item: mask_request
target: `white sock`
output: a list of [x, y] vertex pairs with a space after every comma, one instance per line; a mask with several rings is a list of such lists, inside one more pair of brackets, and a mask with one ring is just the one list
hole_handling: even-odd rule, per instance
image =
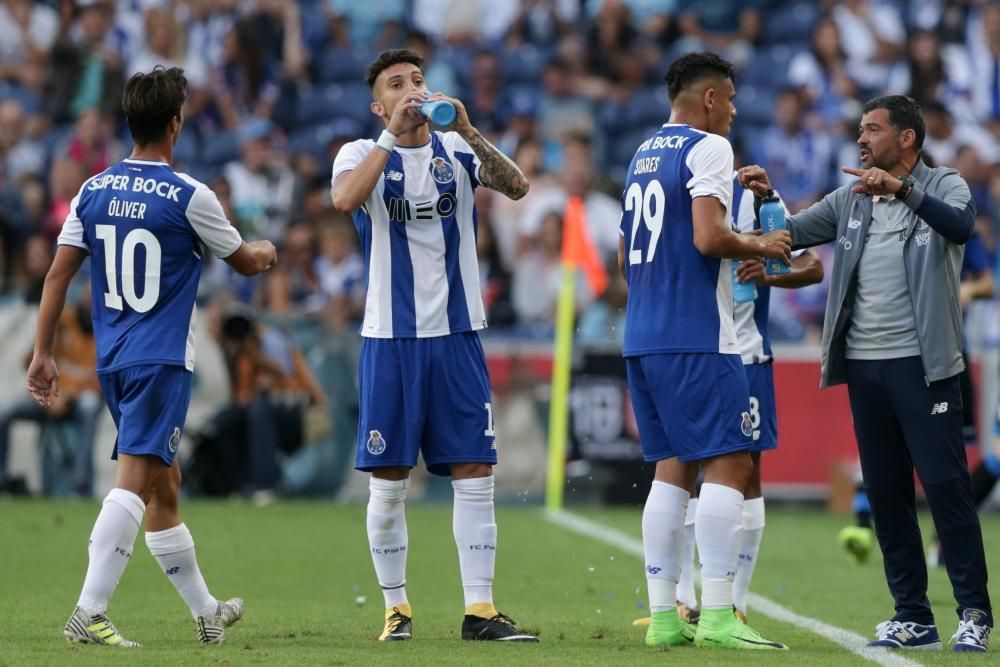
[[642, 530], [647, 584], [651, 614], [675, 608], [677, 603], [677, 584], [681, 569], [681, 555], [683, 547], [684, 524], [689, 497], [688, 491], [677, 486], [653, 480], [642, 515]]
[[691, 498], [688, 503], [684, 525], [684, 545], [681, 557], [681, 570], [677, 588], [677, 601], [694, 610], [699, 608], [698, 600], [695, 589], [695, 579], [694, 575], [696, 570], [695, 551], [695, 519], [698, 502], [698, 498]]
[[145, 503], [136, 495], [123, 489], [115, 488], [108, 493], [92, 530], [88, 547], [89, 563], [83, 587], [77, 605], [92, 615], [106, 612], [109, 601], [130, 559], [136, 538], [145, 510]]
[[453, 532], [458, 551], [466, 607], [479, 603], [493, 604], [492, 587], [494, 576], [497, 536], [494, 508], [494, 476], [451, 481], [454, 493]]
[[736, 573], [742, 528], [743, 508], [743, 494], [735, 489], [720, 484], [704, 483], [701, 489], [695, 526], [697, 544], [702, 571], [702, 609], [731, 608], [733, 581]]
[[181, 522], [178, 526], [162, 531], [144, 533], [147, 547], [189, 608], [194, 618], [217, 615], [218, 601], [210, 593], [198, 566], [196, 558], [193, 539], [185, 524]]
[[744, 501], [743, 508], [743, 532], [742, 543], [738, 557], [738, 565], [733, 587], [733, 604], [737, 609], [745, 614], [747, 610], [747, 604], [746, 600], [754, 570], [765, 524], [765, 510], [764, 499], [761, 497]]
[[378, 581], [383, 591], [385, 606], [389, 608], [408, 603], [405, 587], [406, 563], [408, 544], [408, 536], [405, 518], [405, 498], [409, 482], [408, 479], [395, 481], [379, 479], [373, 476], [370, 480], [370, 497], [367, 510], [367, 532], [373, 561]]

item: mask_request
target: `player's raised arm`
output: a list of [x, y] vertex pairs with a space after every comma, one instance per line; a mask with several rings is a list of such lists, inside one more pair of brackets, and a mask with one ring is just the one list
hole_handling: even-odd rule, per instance
[[446, 100], [455, 106], [456, 114], [454, 129], [470, 147], [480, 162], [479, 178], [482, 185], [515, 200], [525, 197], [530, 187], [528, 180], [515, 163], [487, 140], [471, 123], [463, 103], [457, 99], [446, 96], [440, 93], [435, 93], [430, 100]]

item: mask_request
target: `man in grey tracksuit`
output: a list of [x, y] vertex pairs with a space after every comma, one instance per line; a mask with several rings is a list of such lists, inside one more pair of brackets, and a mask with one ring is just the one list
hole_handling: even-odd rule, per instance
[[[967, 184], [953, 168], [929, 168], [918, 157], [925, 133], [920, 107], [908, 97], [887, 95], [866, 103], [858, 140], [862, 169], [843, 169], [860, 179], [835, 191], [806, 210], [789, 218], [793, 247], [802, 248], [835, 241], [836, 245], [822, 343], [822, 387], [847, 383], [866, 490], [870, 498], [888, 584], [895, 601], [896, 616], [879, 626], [873, 645], [891, 648], [939, 648], [941, 644], [927, 596], [927, 572], [915, 509], [914, 466], [930, 506], [961, 619], [953, 641], [955, 651], [985, 651], [993, 620], [987, 588], [987, 573], [981, 530], [971, 492], [962, 433], [962, 407], [959, 376], [964, 367], [959, 282], [965, 242], [973, 235], [975, 207]], [[771, 188], [763, 169], [754, 165], [740, 171], [741, 184], [764, 196]]]

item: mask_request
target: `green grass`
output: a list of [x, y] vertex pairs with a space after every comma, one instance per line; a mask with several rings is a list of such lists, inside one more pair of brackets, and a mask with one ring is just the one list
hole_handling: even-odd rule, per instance
[[[361, 664], [394, 659], [409, 664], [550, 664], [583, 665], [676, 663], [705, 664], [870, 665], [821, 637], [751, 614], [753, 624], [764, 634], [792, 645], [789, 654], [712, 652], [683, 647], [664, 655], [641, 645], [642, 631], [631, 627], [631, 620], [646, 613], [641, 563], [635, 557], [549, 524], [538, 510], [501, 508], [497, 580], [497, 605], [543, 639], [540, 645], [493, 645], [459, 641], [462, 602], [456, 555], [451, 535], [450, 507], [415, 505], [407, 509], [410, 543], [408, 588], [415, 613], [415, 641], [397, 644], [375, 643], [382, 621], [381, 596], [368, 558], [363, 507], [289, 502], [260, 509], [237, 503], [188, 503], [184, 515], [198, 546], [199, 561], [215, 596], [241, 595], [247, 601], [247, 618], [228, 632], [225, 646], [198, 647], [189, 613], [138, 538], [132, 561], [112, 602], [111, 616], [126, 636], [145, 643], [141, 653], [63, 643], [60, 632], [75, 602], [86, 566], [86, 543], [98, 504], [39, 502], [0, 502], [0, 602], [5, 613], [0, 629], [0, 665], [107, 664], [177, 665], [256, 664]], [[878, 558], [863, 568], [850, 565], [833, 540], [845, 517], [772, 509], [753, 589], [796, 611], [866, 635], [892, 612]], [[950, 635], [955, 623], [946, 576], [940, 570], [931, 573], [931, 595], [943, 634]], [[587, 515], [638, 536], [639, 511], [589, 511]], [[1000, 571], [1000, 518], [987, 517], [984, 526], [993, 572]], [[963, 656], [912, 656], [925, 664], [955, 664]]]

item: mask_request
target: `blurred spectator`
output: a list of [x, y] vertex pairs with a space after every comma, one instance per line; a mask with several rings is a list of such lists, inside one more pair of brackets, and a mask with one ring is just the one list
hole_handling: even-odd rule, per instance
[[434, 44], [426, 34], [418, 30], [411, 30], [406, 41], [406, 47], [424, 58], [424, 69], [425, 81], [429, 91], [439, 91], [449, 95], [457, 94], [460, 90], [459, 83], [453, 67], [445, 61], [435, 57], [436, 51]]
[[224, 61], [224, 41], [235, 20], [234, 11], [237, 0], [182, 0], [183, 14], [183, 23], [187, 49], [186, 62], [201, 71], [207, 74], [220, 68]]
[[951, 165], [961, 146], [973, 146], [982, 160], [990, 164], [998, 159], [996, 146], [991, 136], [981, 126], [970, 123], [957, 124], [948, 108], [939, 102], [932, 102], [922, 105], [926, 126], [926, 134], [922, 151], [930, 156], [937, 165]]
[[[0, 493], [8, 486], [7, 471], [7, 458], [10, 429], [15, 421], [29, 421], [41, 423], [56, 421], [73, 425], [75, 430], [68, 442], [73, 451], [72, 484], [74, 493], [82, 497], [92, 496], [93, 470], [92, 457], [97, 421], [105, 408], [96, 374], [96, 350], [91, 313], [91, 292], [88, 284], [81, 286], [78, 298], [65, 309], [59, 321], [53, 353], [60, 371], [59, 392], [48, 408], [41, 407], [29, 396], [23, 394], [0, 406]], [[25, 367], [30, 361], [30, 353], [25, 360]]]
[[255, 26], [257, 34], [263, 41], [266, 57], [269, 62], [281, 64], [278, 73], [280, 78], [303, 82], [307, 81], [307, 67], [310, 55], [307, 50], [303, 37], [304, 31], [300, 3], [286, 0], [256, 0], [251, 11], [246, 20]]
[[24, 280], [22, 290], [23, 301], [27, 304], [36, 305], [40, 303], [42, 290], [45, 278], [53, 258], [53, 244], [43, 236], [35, 235], [27, 239], [24, 249]]
[[833, 2], [832, 15], [843, 38], [842, 44], [847, 55], [846, 72], [858, 86], [863, 89], [862, 97], [868, 97], [870, 93], [881, 93], [887, 81], [888, 67], [901, 54], [906, 32], [896, 5], [872, 0], [845, 0]]
[[972, 87], [977, 117], [991, 126], [993, 134], [1000, 140], [1000, 3], [993, 1], [982, 3], [980, 21], [970, 21], [968, 38], [966, 45], [970, 54], [969, 59], [973, 69], [973, 82]]
[[342, 47], [351, 44], [379, 50], [396, 46], [400, 42], [405, 23], [406, 0], [380, 0], [376, 2], [359, 2], [355, 0], [326, 0], [326, 9], [331, 25], [331, 31], [337, 44]]
[[590, 239], [604, 259], [617, 254], [621, 206], [618, 200], [596, 189], [593, 155], [589, 135], [574, 134], [569, 137], [564, 145], [565, 159], [563, 167], [557, 176], [557, 183], [536, 195], [530, 207], [525, 211], [521, 224], [521, 235], [530, 238], [538, 236], [542, 230], [542, 224], [547, 215], [553, 212], [561, 216], [565, 208], [569, 196], [578, 196], [583, 200]]
[[518, 11], [507, 33], [506, 46], [511, 49], [516, 49], [526, 45], [544, 49], [571, 30], [572, 24], [576, 17], [579, 3], [574, 0], [522, 0]]
[[518, 244], [523, 234], [522, 228], [524, 219], [539, 198], [545, 199], [556, 185], [555, 180], [548, 174], [542, 171], [542, 148], [537, 140], [529, 137], [519, 143], [513, 155], [513, 159], [531, 184], [531, 188], [525, 196], [518, 200], [500, 196], [485, 188], [477, 189], [477, 207], [481, 212], [489, 209], [493, 237], [504, 267], [508, 268], [512, 266], [516, 255], [519, 251]]
[[358, 248], [358, 236], [350, 220], [339, 214], [332, 214], [329, 218], [321, 223], [319, 231], [319, 241], [320, 253], [316, 261], [316, 273], [323, 292], [331, 299], [345, 299], [351, 318], [360, 321], [365, 305], [365, 282], [364, 263]]
[[[561, 212], [549, 211], [542, 218], [536, 242], [517, 258], [514, 269], [512, 291], [513, 306], [523, 331], [533, 336], [551, 336], [555, 323], [556, 307], [562, 283], [562, 266], [561, 255], [563, 218]], [[577, 282], [575, 294], [576, 309], [580, 311], [589, 306], [594, 297], [582, 272], [577, 272]]]
[[220, 340], [230, 372], [233, 404], [225, 407], [213, 418], [198, 437], [188, 476], [201, 491], [213, 495], [244, 494], [263, 502], [271, 499], [280, 484], [282, 459], [321, 437], [329, 430], [329, 419], [322, 425], [322, 415], [328, 415], [327, 399], [298, 348], [289, 337], [277, 330], [258, 323], [252, 311], [242, 306], [231, 306], [223, 315]]
[[587, 33], [587, 70], [592, 75], [607, 79], [616, 77], [619, 59], [628, 58], [630, 50], [638, 37], [638, 31], [631, 22], [629, 7], [621, 0], [604, 0]]
[[775, 123], [766, 129], [751, 146], [751, 162], [768, 165], [771, 182], [782, 197], [791, 211], [800, 211], [821, 198], [826, 192], [832, 156], [832, 144], [827, 134], [805, 127], [802, 100], [796, 90], [786, 89], [780, 93], [777, 102]]
[[758, 9], [759, 0], [714, 0], [710, 3], [703, 0], [678, 0], [678, 25], [682, 36], [677, 46], [680, 52], [709, 50], [718, 53], [738, 66], [746, 62], [760, 31], [760, 17]]
[[252, 118], [270, 119], [277, 103], [280, 90], [277, 67], [269, 60], [262, 41], [264, 37], [258, 31], [255, 24], [245, 19], [235, 23], [225, 37], [222, 66], [214, 72], [212, 84], [215, 105], [223, 127], [234, 131]]
[[78, 193], [83, 184], [90, 175], [83, 163], [69, 158], [64, 158], [54, 161], [51, 171], [49, 182], [49, 206], [41, 231], [52, 243], [56, 240], [70, 208], [71, 201]]
[[564, 158], [561, 149], [563, 141], [571, 134], [579, 134], [594, 137], [597, 129], [592, 105], [590, 101], [576, 91], [570, 67], [566, 61], [558, 57], [550, 60], [544, 68], [538, 114], [540, 139], [542, 139], [544, 151], [543, 163], [548, 170], [553, 170], [562, 165]]
[[577, 344], [595, 346], [623, 346], [624, 338], [628, 286], [618, 266], [617, 257], [613, 260], [608, 262], [606, 268], [609, 278], [608, 288], [604, 295], [592, 303], [580, 316], [576, 331]]
[[67, 160], [81, 167], [86, 177], [100, 173], [124, 157], [126, 153], [124, 148], [114, 136], [113, 123], [109, 117], [105, 116], [95, 107], [83, 111], [78, 117], [73, 131], [56, 151], [58, 158]]
[[[631, 23], [642, 32], [665, 46], [673, 27], [672, 18], [677, 12], [677, 0], [617, 0], [629, 9]], [[597, 15], [606, 3], [606, 0], [585, 0], [588, 16], [593, 17]]]
[[[85, 4], [80, 2], [75, 12], [63, 17], [59, 38], [52, 51], [52, 70], [46, 94], [48, 107], [56, 122], [72, 121], [86, 110], [98, 108], [117, 119], [121, 114], [121, 96], [124, 89], [123, 60], [120, 40], [116, 39], [113, 29], [114, 8], [109, 0], [90, 0]], [[64, 3], [72, 13], [73, 3]]]
[[22, 105], [16, 100], [10, 99], [0, 102], [0, 192], [8, 187], [15, 187], [20, 178], [27, 174], [41, 174], [45, 159], [45, 150], [43, 144], [29, 135], [27, 131], [28, 120]]
[[[815, 25], [812, 33], [811, 50], [797, 53], [790, 62], [788, 76], [790, 86], [797, 87], [811, 111], [818, 114], [824, 126], [830, 128], [840, 121], [845, 115], [860, 115], [860, 104], [856, 98], [856, 86], [846, 72], [846, 54], [843, 48], [841, 34], [836, 22], [828, 16], [823, 16]], [[853, 112], [847, 107], [856, 107]]]
[[506, 121], [507, 105], [503, 95], [500, 62], [496, 54], [487, 50], [479, 50], [474, 57], [471, 74], [471, 89], [464, 101], [470, 116], [474, 121], [477, 128], [491, 137], [500, 135], [504, 130]]
[[[954, 110], [971, 111], [971, 73], [964, 49], [954, 45], [942, 45], [934, 31], [925, 30], [910, 34], [907, 43], [906, 59], [896, 64], [890, 71], [887, 93], [907, 94], [922, 105], [932, 102], [940, 102]], [[969, 113], [964, 116], [973, 119], [973, 115]]]
[[512, 326], [518, 320], [511, 301], [511, 277], [502, 261], [490, 218], [480, 217], [477, 235], [477, 253], [480, 278], [480, 284], [487, 320], [492, 328], [498, 329]]
[[283, 242], [279, 244], [282, 255], [282, 262], [269, 273], [267, 284], [268, 296], [266, 306], [270, 312], [280, 316], [305, 317], [317, 317], [326, 306], [328, 297], [321, 285], [320, 276], [317, 271], [318, 249], [314, 233], [311, 227], [305, 224], [293, 224], [286, 229]]
[[[514, 92], [507, 100], [506, 107], [508, 114], [504, 133], [494, 142], [497, 147], [508, 156], [513, 156], [523, 142], [530, 141], [535, 143], [537, 148], [541, 148], [537, 141], [538, 134], [537, 127], [537, 119], [538, 101], [534, 93], [522, 90]], [[539, 159], [538, 168], [542, 163]]]
[[497, 42], [504, 36], [517, 14], [518, 6], [517, 2], [497, 2], [493, 0], [413, 0], [411, 20], [414, 26], [438, 41], [461, 46], [467, 46], [482, 40], [489, 42]]
[[59, 29], [59, 16], [51, 7], [31, 0], [3, 0], [0, 4], [0, 82], [6, 81], [40, 93], [46, 77], [45, 66], [48, 60], [48, 55], [58, 35]]
[[271, 135], [273, 127], [267, 120], [255, 119], [245, 123], [238, 133], [241, 146], [241, 160], [231, 162], [224, 167], [223, 174], [231, 189], [233, 209], [237, 217], [241, 231], [246, 238], [267, 238], [274, 241], [281, 239], [293, 209], [296, 186], [294, 173], [273, 150]]

